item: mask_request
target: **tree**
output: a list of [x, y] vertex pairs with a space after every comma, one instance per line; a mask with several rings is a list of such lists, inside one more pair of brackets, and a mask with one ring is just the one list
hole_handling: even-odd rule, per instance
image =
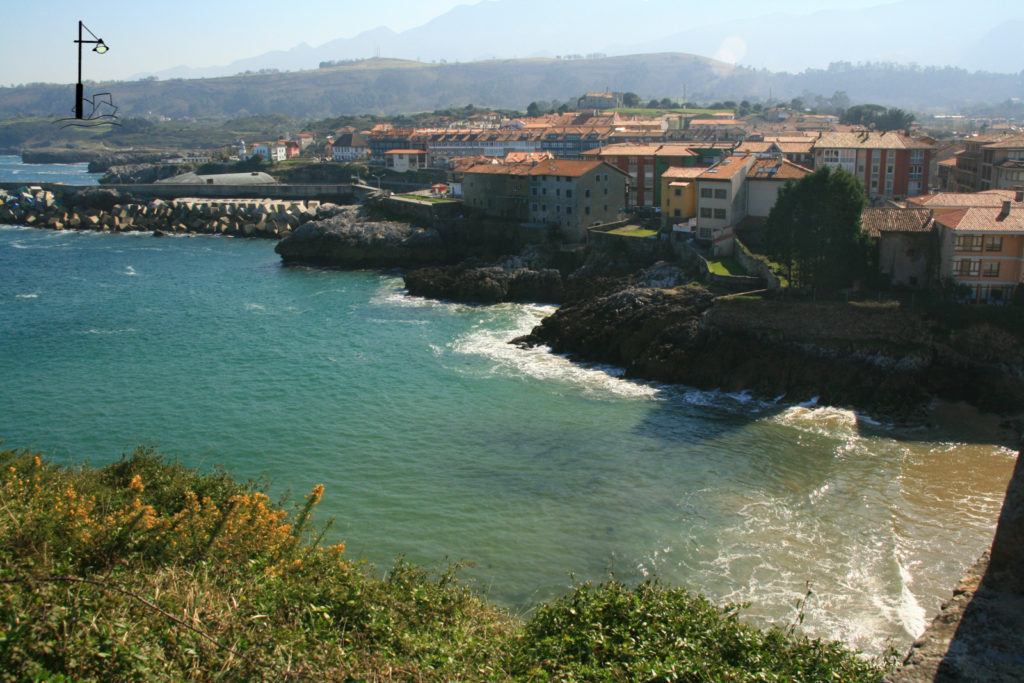
[[624, 106], [630, 108], [634, 108], [640, 106], [640, 98], [636, 93], [632, 92], [625, 92], [622, 97], [622, 101]]
[[659, 101], [656, 99], [652, 99], [647, 103], [647, 108], [651, 109], [655, 109], [659, 108]]
[[540, 108], [537, 102], [531, 102], [528, 106], [526, 112], [527, 116], [532, 117], [536, 117], [540, 115]]
[[833, 291], [849, 286], [853, 280], [866, 274], [869, 261], [868, 245], [861, 237], [860, 217], [866, 202], [864, 191], [854, 176], [843, 170], [826, 166], [796, 181], [790, 180], [782, 187], [765, 223], [766, 246], [769, 256], [784, 267], [791, 286], [816, 288]]

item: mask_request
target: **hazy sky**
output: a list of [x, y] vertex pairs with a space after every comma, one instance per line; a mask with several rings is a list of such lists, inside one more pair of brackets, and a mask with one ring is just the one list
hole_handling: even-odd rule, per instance
[[[287, 50], [304, 42], [315, 47], [337, 38], [348, 38], [381, 25], [398, 32], [420, 25], [458, 5], [470, 5], [493, 0], [360, 0], [307, 0], [292, 3], [264, 0], [173, 0], [161, 2], [109, 0], [88, 2], [64, 0], [17, 0], [7, 3], [0, 18], [0, 86], [34, 82], [74, 83], [77, 71], [77, 23], [79, 19], [111, 48], [104, 56], [84, 50], [83, 79], [99, 81], [130, 78], [139, 73], [155, 72], [181, 65], [196, 67], [221, 65], [274, 50]], [[775, 9], [798, 14], [829, 9], [871, 7], [896, 0], [721, 0], [713, 5], [698, 0], [677, 0], [680, 7], [694, 18], [714, 12], [719, 23]], [[616, 35], [616, 17], [627, 11], [634, 17], [643, 13], [646, 0], [628, 2], [599, 0], [550, 0], [561, 8], [572, 6], [591, 20], [607, 18], [607, 29], [594, 49], [598, 50]], [[551, 47], [530, 45], [530, 35], [517, 36], [507, 55], [497, 43], [494, 51], [505, 58]], [[962, 9], [969, 6], [945, 0], [936, 0], [930, 5], [938, 13], [945, 7]], [[666, 36], [670, 29], [652, 15], [650, 32]], [[645, 36], [629, 35], [635, 41], [642, 41]]]

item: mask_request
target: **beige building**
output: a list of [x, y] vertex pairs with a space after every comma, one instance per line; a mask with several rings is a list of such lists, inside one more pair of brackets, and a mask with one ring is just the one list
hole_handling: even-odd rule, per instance
[[733, 155], [723, 159], [713, 167], [705, 169], [697, 178], [698, 201], [697, 226], [697, 238], [707, 244], [712, 244], [716, 251], [731, 252], [732, 228], [746, 216], [746, 174], [757, 159], [752, 156], [739, 156]]

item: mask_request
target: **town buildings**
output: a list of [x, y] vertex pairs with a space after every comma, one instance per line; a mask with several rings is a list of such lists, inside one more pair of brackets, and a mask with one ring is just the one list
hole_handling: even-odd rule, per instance
[[1008, 303], [1024, 278], [1024, 210], [1013, 207], [1013, 202], [1006, 200], [1000, 208], [966, 208], [937, 215], [934, 220], [938, 229], [941, 255], [940, 268], [941, 277], [951, 280], [962, 287], [966, 301], [985, 303]]
[[992, 189], [1013, 189], [1024, 186], [1024, 135], [995, 134], [970, 137], [963, 140], [965, 149], [954, 157], [952, 163], [947, 163], [942, 188], [949, 191], [958, 192], [982, 191]]

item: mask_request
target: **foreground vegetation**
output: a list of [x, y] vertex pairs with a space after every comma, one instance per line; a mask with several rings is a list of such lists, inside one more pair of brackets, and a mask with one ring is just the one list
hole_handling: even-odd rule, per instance
[[780, 630], [761, 632], [738, 621], [738, 606], [715, 607], [703, 598], [648, 582], [631, 588], [615, 581], [580, 585], [564, 598], [539, 606], [526, 622], [509, 615], [457, 582], [455, 568], [433, 573], [399, 562], [383, 578], [343, 556], [344, 545], [322, 546], [310, 518], [324, 491], [319, 485], [288, 513], [253, 486], [237, 484], [224, 473], [197, 473], [141, 449], [102, 469], [58, 467], [29, 452], [0, 451], [0, 680], [289, 680], [584, 680], [875, 681], [882, 670], [833, 644], [802, 638]]

